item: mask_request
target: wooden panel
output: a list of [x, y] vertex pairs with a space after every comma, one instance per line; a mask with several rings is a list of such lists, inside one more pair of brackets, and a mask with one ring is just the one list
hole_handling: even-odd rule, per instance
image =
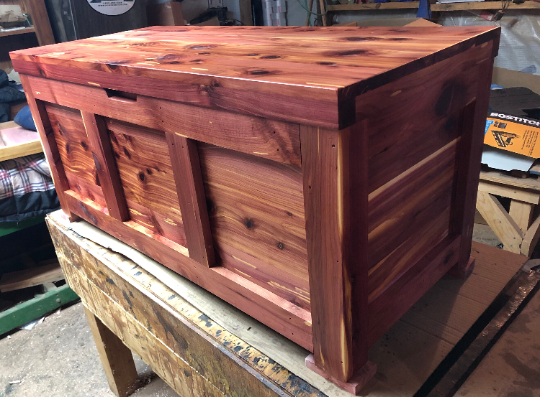
[[312, 340], [311, 317], [309, 312], [300, 308], [284, 299], [240, 276], [222, 267], [207, 268], [201, 266], [187, 256], [187, 250], [181, 246], [152, 233], [147, 229], [132, 222], [120, 222], [105, 214], [105, 211], [90, 200], [85, 200], [72, 191], [66, 193], [66, 199], [70, 208], [75, 214], [150, 257], [230, 303], [308, 350], [313, 350]]
[[[370, 268], [376, 265], [391, 252], [412, 236], [416, 234], [423, 234], [419, 231], [430, 223], [440, 214], [449, 208], [451, 204], [454, 186], [454, 172], [459, 139], [457, 139], [408, 170], [369, 195], [369, 247], [368, 260]], [[451, 227], [448, 221], [446, 229]], [[409, 249], [414, 249], [409, 243]]]
[[31, 110], [35, 124], [42, 142], [45, 155], [50, 168], [51, 174], [60, 203], [63, 210], [66, 214], [70, 214], [67, 202], [65, 198], [64, 192], [69, 189], [69, 183], [66, 177], [66, 174], [60, 149], [55, 138], [55, 133], [46, 108], [43, 102], [35, 99], [30, 88], [30, 85], [26, 76], [21, 76], [21, 82], [31, 91], [26, 94], [29, 106]]
[[67, 171], [66, 176], [68, 180], [71, 191], [72, 190], [82, 197], [89, 199], [95, 202], [102, 207], [106, 207], [105, 199], [102, 191], [101, 187], [91, 182], [84, 178], [79, 177], [75, 173]]
[[369, 345], [373, 344], [430, 288], [453, 266], [458, 262], [459, 257], [460, 237], [454, 239], [446, 238], [431, 250], [419, 261], [379, 296], [369, 304]]
[[186, 240], [180, 207], [176, 190], [172, 167], [165, 137], [163, 133], [109, 119], [107, 123], [110, 139], [118, 167], [131, 218], [136, 222], [158, 234], [182, 245], [186, 245]]
[[367, 316], [367, 274], [368, 270], [367, 255], [368, 248], [367, 233], [367, 139], [362, 122], [349, 129], [338, 131], [301, 126], [303, 185], [305, 205], [311, 303], [313, 323], [318, 325], [313, 328], [314, 362], [317, 367], [340, 384], [359, 374], [367, 363]]
[[[33, 91], [37, 98], [48, 102], [95, 113], [111, 118], [162, 131], [180, 134], [192, 139], [289, 164], [300, 165], [299, 126], [295, 125], [227, 112], [208, 109], [148, 97], [138, 96], [133, 100], [113, 96], [109, 97], [106, 91], [101, 88], [91, 87], [28, 76]], [[131, 90], [134, 86], [131, 81], [126, 89]]]
[[210, 227], [203, 183], [196, 141], [175, 134], [167, 133], [166, 138], [172, 165], [177, 194], [183, 217], [184, 228], [190, 257], [208, 267], [215, 265], [215, 256]]
[[[49, 117], [62, 162], [66, 170], [66, 174], [70, 174], [83, 179], [96, 186], [101, 196], [103, 195], [99, 179], [90, 148], [90, 144], [85, 129], [80, 112], [77, 110], [46, 103], [45, 108]], [[70, 183], [70, 188], [75, 188]]]
[[102, 189], [109, 215], [120, 221], [125, 221], [129, 220], [129, 214], [117, 166], [109, 138], [105, 121], [102, 116], [97, 116], [93, 113], [83, 111], [81, 114], [90, 146], [97, 173], [101, 182]]
[[217, 252], [223, 266], [270, 290], [274, 293], [309, 311], [309, 290], [307, 268], [307, 256], [301, 170], [297, 167], [277, 163], [210, 145], [201, 144], [199, 149], [203, 179], [205, 186], [212, 232]]
[[385, 257], [371, 268], [369, 274], [369, 301], [372, 302], [419, 261], [435, 246], [441, 241], [448, 236], [450, 224], [450, 207], [448, 207], [433, 215], [430, 221], [419, 227], [402, 243], [398, 245], [393, 245], [387, 252]]
[[[447, 61], [436, 64], [419, 72], [397, 80], [394, 84], [385, 86], [357, 98], [356, 106], [357, 118], [369, 118], [369, 192], [373, 191], [456, 138], [461, 134], [461, 110], [477, 95], [478, 70], [475, 66], [479, 61], [490, 57], [492, 50], [489, 45], [482, 48], [474, 48]], [[429, 90], [425, 89], [425, 81], [429, 81]]]
[[[317, 29], [302, 27], [259, 28], [242, 26], [228, 27], [169, 27], [143, 29], [85, 40], [76, 44], [64, 43], [48, 49], [20, 51], [11, 54], [18, 72], [118, 89], [119, 84], [127, 85], [130, 77], [138, 76], [140, 84], [130, 86], [139, 93], [146, 95], [173, 96], [180, 101], [242, 113], [262, 115], [267, 118], [286, 120], [331, 128], [344, 128], [354, 123], [354, 112], [349, 99], [458, 54], [470, 48], [497, 38], [500, 29], [489, 27], [454, 27], [396, 28], [374, 27], [367, 29], [353, 27]], [[170, 81], [160, 92], [152, 80]]]

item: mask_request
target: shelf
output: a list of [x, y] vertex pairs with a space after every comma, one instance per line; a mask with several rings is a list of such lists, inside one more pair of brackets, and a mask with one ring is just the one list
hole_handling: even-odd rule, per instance
[[[347, 11], [363, 11], [384, 10], [407, 9], [417, 9], [419, 5], [419, 1], [412, 1], [408, 2], [399, 2], [379, 3], [357, 4], [328, 5], [327, 10], [332, 12]], [[439, 3], [431, 4], [431, 10], [434, 12], [442, 12], [468, 10], [497, 10], [501, 9], [501, 1], [479, 1], [477, 2], [447, 3]], [[530, 1], [526, 1], [520, 4], [510, 3], [508, 9], [515, 10], [531, 10], [536, 9], [540, 10], [540, 2]]]
[[6, 31], [0, 30], [0, 37], [16, 35], [31, 33], [35, 33], [35, 31], [34, 27], [29, 27], [21, 29], [5, 30]]

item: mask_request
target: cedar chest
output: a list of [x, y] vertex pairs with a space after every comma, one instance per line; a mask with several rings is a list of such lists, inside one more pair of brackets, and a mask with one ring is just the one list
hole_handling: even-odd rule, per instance
[[14, 66], [21, 77], [49, 162], [63, 210], [73, 219], [83, 218], [230, 303], [312, 352], [306, 365], [354, 394], [375, 372], [367, 356], [368, 348], [447, 271], [463, 276], [473, 267], [469, 257], [483, 137], [493, 61], [498, 49], [499, 29], [488, 27], [331, 27], [327, 28], [197, 27], [154, 27], [10, 53]]

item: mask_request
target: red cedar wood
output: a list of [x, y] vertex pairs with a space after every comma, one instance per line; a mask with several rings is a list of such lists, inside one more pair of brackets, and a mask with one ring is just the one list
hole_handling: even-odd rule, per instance
[[85, 111], [81, 111], [83, 122], [86, 130], [95, 164], [109, 213], [114, 218], [121, 221], [128, 221], [130, 217], [122, 185], [111, 145], [105, 120], [100, 116]]
[[222, 267], [207, 268], [192, 259], [152, 237], [142, 233], [128, 224], [120, 222], [104, 213], [101, 209], [89, 200], [85, 200], [75, 192], [69, 191], [66, 195], [66, 201], [75, 214], [149, 256], [160, 263], [197, 284], [251, 316], [267, 325], [279, 333], [310, 351], [313, 349], [311, 316], [309, 312], [300, 308], [238, 275]]
[[[471, 237], [461, 235], [459, 227], [421, 257], [403, 266], [404, 273], [368, 304], [367, 215], [367, 175], [356, 179], [357, 171], [366, 172], [368, 163], [366, 132], [369, 128], [364, 119], [355, 124], [354, 97], [410, 74], [421, 70], [471, 48], [476, 50], [493, 49], [485, 58], [492, 58], [499, 29], [457, 30], [439, 28], [426, 36], [427, 30], [373, 28], [374, 30], [328, 30], [316, 47], [325, 51], [340, 50], [342, 54], [311, 52], [300, 55], [303, 60], [323, 59], [335, 67], [332, 74], [320, 64], [308, 67], [313, 84], [298, 80], [297, 63], [267, 54], [272, 61], [258, 59], [240, 60], [241, 53], [222, 54], [230, 50], [227, 42], [240, 40], [227, 34], [216, 38], [216, 31], [188, 29], [191, 33], [203, 32], [198, 42], [208, 42], [208, 60], [200, 62], [213, 69], [212, 63], [219, 60], [224, 69], [236, 72], [247, 63], [262, 70], [276, 68], [281, 73], [258, 73], [237, 79], [222, 76], [214, 69], [203, 76], [185, 71], [180, 62], [154, 62], [151, 68], [114, 63], [88, 61], [69, 62], [74, 55], [97, 55], [65, 51], [48, 58], [46, 49], [28, 53], [18, 52], [14, 56], [21, 72], [117, 89], [134, 90], [149, 97], [158, 96], [208, 108], [225, 109], [230, 112], [251, 114], [262, 95], [268, 100], [265, 112], [256, 114], [275, 120], [290, 120], [312, 125], [300, 127], [312, 307], [314, 364], [336, 383], [349, 381], [353, 376], [367, 370], [367, 347], [386, 330], [430, 287], [462, 257], [469, 258], [470, 244], [460, 244]], [[157, 238], [145, 238], [128, 225], [114, 220], [73, 192], [67, 192], [68, 203], [76, 213], [145, 252], [264, 322], [291, 339], [306, 344], [311, 329], [306, 330], [309, 312], [299, 309], [238, 275], [219, 267], [206, 269], [185, 257], [178, 263], [179, 252], [172, 246], [160, 244]], [[41, 78], [32, 77], [47, 92], [43, 97], [75, 108], [73, 94], [67, 90], [68, 84], [43, 83]], [[133, 47], [116, 54], [137, 63], [140, 57], [158, 56], [164, 50], [160, 43], [143, 49]], [[411, 58], [403, 57], [396, 42], [413, 38], [420, 33], [425, 41]], [[456, 198], [471, 191], [468, 176], [474, 179], [473, 167], [461, 166], [467, 171], [462, 174], [467, 183], [458, 182]], [[199, 46], [192, 36], [192, 43], [178, 42], [176, 49], [194, 63], [194, 54], [187, 51]], [[122, 118], [126, 108], [116, 108], [111, 101], [99, 105], [105, 114], [110, 106], [114, 112], [103, 116]], [[138, 30], [157, 42], [170, 36], [168, 30]], [[262, 53], [284, 47], [264, 40], [258, 46]], [[305, 30], [293, 30], [288, 39], [301, 40]], [[365, 51], [371, 56], [348, 58], [352, 50]], [[476, 106], [474, 130], [483, 115]], [[137, 75], [140, 85], [133, 87], [129, 74]], [[355, 69], [345, 63], [352, 60], [364, 63]], [[239, 139], [227, 148], [242, 151]], [[335, 82], [335, 88], [321, 88], [319, 83]], [[87, 42], [87, 49], [104, 43], [98, 40]], [[80, 107], [90, 106], [85, 99], [79, 99]], [[100, 56], [111, 57], [115, 51], [105, 51]], [[458, 110], [468, 103], [458, 98]], [[223, 279], [212, 279], [208, 274], [220, 274]], [[487, 97], [487, 87], [481, 83], [479, 87]], [[165, 88], [161, 95], [155, 90], [158, 85]], [[320, 100], [314, 108], [309, 98]], [[226, 287], [217, 283], [230, 280]], [[387, 55], [382, 55], [373, 48], [381, 49]], [[144, 115], [145, 123], [152, 119]], [[254, 294], [246, 297], [245, 290]]]
[[[338, 28], [328, 27], [317, 32], [303, 27], [287, 27], [279, 29], [258, 29], [254, 27], [229, 27], [225, 30], [213, 27], [155, 27], [84, 40], [76, 43], [64, 43], [45, 49], [22, 50], [10, 53], [15, 69], [20, 73], [132, 92], [143, 95], [163, 97], [190, 104], [261, 116], [271, 119], [339, 129], [352, 125], [355, 121], [354, 108], [341, 105], [360, 94], [376, 88], [493, 39], [499, 34], [499, 29], [490, 27], [444, 28]], [[140, 40], [152, 42], [152, 46], [141, 46]], [[138, 85], [131, 84], [131, 76], [137, 76]], [[351, 56], [364, 53], [369, 56]]]
[[478, 65], [479, 73], [478, 92], [476, 100], [465, 108], [463, 114], [463, 134], [461, 152], [458, 167], [456, 187], [455, 192], [456, 196], [453, 208], [455, 212], [451, 215], [454, 222], [451, 229], [462, 236], [459, 260], [456, 268], [452, 269], [452, 274], [458, 277], [464, 277], [471, 272], [475, 262], [470, 260], [473, 227], [481, 165], [481, 158], [486, 115], [488, 110], [489, 100], [489, 87], [491, 83], [493, 68], [493, 57]]
[[101, 88], [69, 83], [27, 75], [33, 94], [43, 101], [98, 114], [110, 118], [165, 132], [175, 133], [181, 125], [183, 134], [188, 138], [262, 157], [278, 162], [300, 166], [300, 145], [298, 125], [200, 107], [150, 97], [138, 96], [136, 101], [121, 101], [108, 97], [105, 91]]
[[368, 327], [366, 319], [368, 314], [367, 210], [367, 135], [363, 129], [363, 123], [359, 122], [352, 127], [339, 131], [305, 126], [301, 127], [302, 158], [309, 274], [313, 331], [314, 364], [337, 381], [346, 382], [366, 365], [368, 357]]
[[[51, 126], [44, 102], [35, 99], [32, 92], [29, 88], [26, 94], [27, 100], [35, 120], [35, 123], [42, 142], [45, 155], [47, 159], [60, 203], [63, 210], [71, 219], [75, 220], [69, 209], [64, 192], [69, 189], [69, 184], [55, 138], [53, 130]], [[20, 75], [21, 81], [26, 87], [31, 87], [26, 75]]]
[[183, 223], [190, 257], [206, 266], [211, 267], [215, 265], [215, 256], [207, 209], [196, 141], [171, 133], [166, 133], [166, 139], [169, 150], [177, 192], [181, 210]]
[[[45, 107], [52, 129], [53, 129], [56, 142], [68, 181], [71, 174], [84, 179], [96, 186], [100, 193], [99, 179], [86, 132], [82, 119], [80, 111], [59, 106], [46, 102]], [[70, 180], [70, 188], [75, 189]]]

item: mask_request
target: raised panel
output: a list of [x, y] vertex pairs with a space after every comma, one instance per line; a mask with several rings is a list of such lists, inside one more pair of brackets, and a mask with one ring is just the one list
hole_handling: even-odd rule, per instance
[[186, 242], [181, 213], [173, 175], [172, 167], [164, 134], [160, 132], [114, 120], [108, 119], [107, 126], [131, 219], [148, 229], [184, 246]]
[[90, 148], [88, 139], [81, 115], [79, 110], [69, 108], [57, 105], [46, 103], [45, 107], [52, 127], [59, 151], [71, 189], [79, 189], [76, 184], [75, 179], [82, 179], [93, 186], [92, 188], [97, 194], [98, 190], [102, 196], [99, 178], [96, 169]]
[[210, 222], [216, 250], [223, 266], [241, 275], [303, 308], [309, 309], [309, 291], [304, 209], [301, 168], [278, 163], [207, 144], [199, 144], [199, 153], [209, 212]]

